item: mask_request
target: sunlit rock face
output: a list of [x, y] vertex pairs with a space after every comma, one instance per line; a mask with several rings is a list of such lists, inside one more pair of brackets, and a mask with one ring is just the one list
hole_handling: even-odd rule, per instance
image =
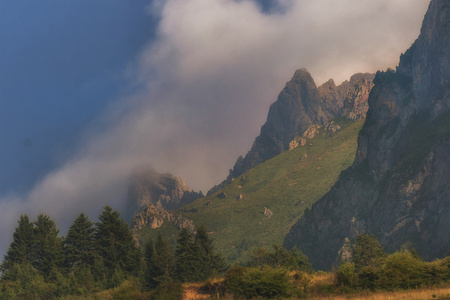
[[239, 157], [226, 180], [209, 191], [208, 195], [212, 194], [229, 183], [234, 178], [242, 174], [257, 165], [277, 155], [286, 150], [292, 149], [292, 141], [301, 136], [312, 126], [323, 126], [330, 120], [338, 116], [342, 116], [356, 120], [365, 118], [368, 108], [367, 100], [373, 83], [374, 74], [360, 73], [353, 75], [350, 79], [337, 86], [332, 79], [317, 87], [310, 73], [304, 68], [296, 71], [293, 77], [279, 94], [277, 101], [272, 104], [269, 111], [266, 123], [262, 126], [260, 134], [256, 139], [250, 151], [243, 157]]
[[450, 42], [450, 2], [446, 0], [432, 0], [425, 16], [419, 38], [401, 57], [398, 69], [377, 73], [368, 101], [369, 107], [365, 124], [358, 139], [358, 148], [354, 164], [351, 168], [343, 172], [335, 186], [307, 212], [286, 236], [284, 245], [289, 248], [296, 246], [308, 255], [317, 269], [328, 269], [339, 261], [338, 253], [348, 240], [362, 233], [373, 233], [387, 250], [394, 250], [403, 247], [413, 247], [424, 257], [430, 259], [446, 255], [450, 247], [450, 127]]

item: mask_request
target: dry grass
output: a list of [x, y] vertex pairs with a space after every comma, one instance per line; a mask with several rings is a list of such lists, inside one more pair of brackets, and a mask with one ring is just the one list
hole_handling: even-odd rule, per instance
[[316, 272], [312, 277], [311, 281], [311, 285], [317, 285], [330, 284], [330, 285], [335, 283], [335, 276], [333, 273], [329, 272], [330, 273], [320, 272]]
[[[217, 299], [217, 291], [215, 292], [222, 284], [224, 279], [222, 278], [213, 278], [200, 283], [187, 283], [183, 284], [184, 293], [183, 300], [211, 299]], [[222, 296], [220, 299], [224, 299]]]
[[363, 293], [354, 295], [332, 295], [325, 297], [315, 297], [307, 298], [312, 300], [327, 299], [339, 300], [346, 299], [359, 300], [357, 299], [372, 300], [420, 300], [429, 299], [446, 300], [450, 300], [450, 286], [442, 286], [444, 287], [439, 287], [420, 289], [403, 291], [389, 292], [383, 292], [383, 291], [374, 293], [368, 292]]

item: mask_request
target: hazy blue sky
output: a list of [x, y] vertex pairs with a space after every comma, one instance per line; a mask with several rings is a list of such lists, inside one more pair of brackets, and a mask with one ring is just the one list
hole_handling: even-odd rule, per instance
[[224, 179], [238, 156], [247, 152], [265, 119], [270, 103], [275, 101], [278, 93], [298, 68], [307, 67], [319, 85], [331, 77], [339, 83], [357, 72], [373, 72], [396, 66], [399, 55], [409, 47], [417, 36], [429, 0], [296, 0], [261, 0], [258, 5], [256, 0], [156, 0], [152, 1], [124, 0], [0, 0], [0, 244], [1, 252], [20, 213], [49, 213], [64, 228], [82, 210], [94, 217], [107, 202], [119, 206], [125, 197], [128, 176], [135, 168], [150, 165], [160, 172], [170, 172], [182, 177], [193, 187], [204, 191]]

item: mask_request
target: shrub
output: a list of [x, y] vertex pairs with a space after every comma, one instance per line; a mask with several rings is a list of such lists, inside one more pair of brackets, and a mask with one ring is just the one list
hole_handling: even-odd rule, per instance
[[181, 284], [180, 283], [170, 282], [164, 282], [159, 285], [156, 289], [151, 292], [149, 299], [154, 300], [181, 300], [183, 296], [183, 288]]
[[357, 274], [357, 278], [358, 286], [364, 289], [368, 289], [372, 290], [372, 291], [376, 289], [376, 282], [378, 281], [379, 277], [379, 271], [376, 267], [372, 266], [365, 266], [361, 268]]
[[378, 285], [383, 288], [390, 289], [405, 289], [414, 288], [426, 285], [425, 270], [424, 262], [410, 252], [408, 251], [402, 251], [400, 252], [396, 252], [388, 256], [381, 268], [378, 281]]
[[140, 286], [138, 280], [134, 278], [133, 278], [123, 281], [121, 285], [113, 289], [112, 292], [113, 299], [116, 300], [116, 299], [124, 300], [131, 299], [129, 300], [135, 299], [134, 295], [139, 293], [140, 291]]
[[350, 288], [354, 288], [357, 284], [357, 276], [355, 272], [355, 263], [346, 262], [342, 264], [341, 264], [336, 272], [336, 278], [338, 287], [339, 286], [345, 286]]
[[268, 298], [294, 296], [301, 296], [305, 293], [303, 287], [297, 284], [303, 280], [303, 274], [301, 279], [299, 273], [297, 280], [291, 280], [287, 269], [283, 268], [275, 268], [267, 266], [262, 267], [252, 267], [248, 268], [238, 267], [234, 267], [227, 272], [225, 276], [225, 285], [235, 297], [240, 297], [249, 299], [256, 297], [264, 297]]
[[356, 242], [352, 254], [352, 261], [355, 265], [356, 272], [358, 272], [363, 268], [367, 266], [377, 267], [381, 265], [383, 260], [387, 256], [383, 248], [376, 239], [373, 234], [364, 234], [356, 237]]
[[450, 257], [446, 257], [446, 258], [429, 262], [424, 263], [424, 273], [425, 271], [424, 277], [427, 281], [428, 284], [438, 284], [450, 280]]

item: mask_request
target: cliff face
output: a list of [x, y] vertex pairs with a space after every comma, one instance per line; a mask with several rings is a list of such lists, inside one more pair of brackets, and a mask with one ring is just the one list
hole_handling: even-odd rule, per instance
[[420, 35], [411, 48], [402, 55], [397, 70], [377, 73], [369, 99], [369, 108], [365, 124], [359, 136], [357, 153], [353, 166], [342, 173], [336, 185], [306, 213], [285, 238], [285, 247], [296, 246], [309, 256], [316, 268], [327, 269], [339, 261], [338, 254], [346, 239], [351, 239], [361, 233], [373, 233], [389, 251], [406, 246], [413, 247], [424, 257], [433, 258], [445, 255], [450, 248], [450, 163], [450, 71], [450, 2], [446, 0], [432, 0], [424, 20]]
[[169, 174], [160, 174], [152, 170], [147, 170], [145, 171], [136, 173], [131, 178], [128, 190], [127, 218], [130, 220], [137, 214], [148, 207], [148, 205], [152, 204], [159, 209], [171, 210], [175, 210], [203, 196], [201, 192], [198, 193], [191, 190], [182, 179]]
[[244, 158], [240, 156], [226, 180], [209, 191], [208, 195], [212, 194], [230, 182], [234, 178], [242, 174], [257, 165], [289, 149], [289, 145], [295, 138], [300, 137], [313, 125], [321, 126], [326, 124], [329, 120], [342, 115], [352, 119], [359, 119], [364, 118], [368, 108], [367, 101], [372, 84], [373, 74], [356, 74], [337, 87], [332, 79], [321, 86], [317, 87], [312, 77], [306, 69], [301, 69], [296, 71], [293, 77], [286, 85], [279, 95], [277, 101], [271, 105], [266, 123], [262, 126], [260, 134], [256, 139], [251, 149]]

